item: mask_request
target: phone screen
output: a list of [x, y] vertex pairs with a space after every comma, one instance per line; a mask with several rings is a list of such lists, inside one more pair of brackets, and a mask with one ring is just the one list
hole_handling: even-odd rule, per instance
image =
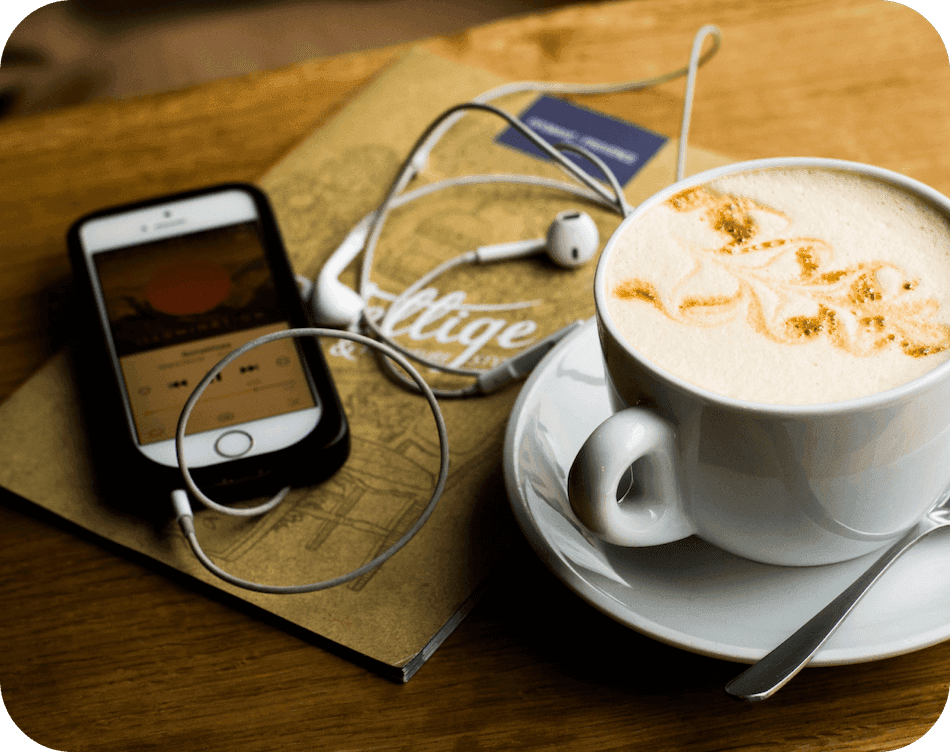
[[[92, 255], [139, 442], [143, 445], [173, 438], [184, 403], [202, 377], [225, 355], [247, 342], [266, 333], [290, 328], [273, 282], [257, 222], [250, 221], [96, 253]], [[207, 387], [188, 421], [188, 435], [318, 406], [294, 339], [283, 339], [258, 347], [232, 363]]]

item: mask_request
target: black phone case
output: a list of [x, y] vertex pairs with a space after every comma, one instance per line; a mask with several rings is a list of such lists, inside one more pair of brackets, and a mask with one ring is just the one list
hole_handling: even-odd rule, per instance
[[[170, 491], [184, 487], [180, 471], [148, 460], [136, 447], [127, 422], [119, 378], [112, 364], [106, 334], [98, 316], [92, 283], [81, 248], [78, 229], [86, 220], [233, 188], [249, 193], [257, 206], [267, 259], [272, 269], [278, 294], [293, 328], [314, 326], [302, 303], [269, 202], [259, 188], [241, 183], [228, 183], [104, 209], [81, 217], [70, 228], [66, 237], [73, 271], [74, 297], [79, 335], [72, 349], [72, 361], [89, 443], [89, 452], [99, 490], [105, 500], [118, 509], [159, 520], [171, 515]], [[279, 451], [189, 470], [198, 487], [216, 501], [230, 502], [272, 494], [283, 487], [313, 485], [330, 476], [345, 462], [350, 449], [348, 423], [321, 349], [313, 336], [297, 338], [322, 407], [321, 418], [312, 432], [300, 442]]]

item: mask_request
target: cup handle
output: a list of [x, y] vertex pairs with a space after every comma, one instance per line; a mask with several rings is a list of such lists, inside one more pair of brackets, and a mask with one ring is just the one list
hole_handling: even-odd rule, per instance
[[[580, 522], [596, 536], [609, 543], [627, 547], [659, 545], [687, 537], [696, 531], [686, 515], [677, 471], [675, 427], [648, 409], [632, 407], [613, 414], [594, 431], [581, 448], [572, 465], [568, 478], [568, 492], [570, 503]], [[632, 465], [634, 476], [632, 489], [618, 502], [618, 487]]]

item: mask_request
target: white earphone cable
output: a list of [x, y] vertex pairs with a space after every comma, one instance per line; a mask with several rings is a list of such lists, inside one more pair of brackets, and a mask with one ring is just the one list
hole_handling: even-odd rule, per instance
[[[713, 54], [717, 51], [721, 43], [721, 32], [715, 25], [705, 25], [695, 35], [689, 63], [686, 69], [687, 79], [678, 145], [676, 180], [678, 182], [684, 179], [688, 134], [695, 91], [695, 85], [698, 68]], [[710, 51], [701, 57], [702, 46], [707, 36], [712, 36], [714, 44]]]
[[[706, 64], [720, 50], [722, 39], [720, 30], [712, 24], [701, 28], [694, 38], [694, 48], [698, 39], [700, 47], [707, 36], [712, 36], [712, 44], [706, 52], [684, 67], [654, 77], [601, 84], [583, 84], [559, 82], [522, 81], [504, 84], [487, 91], [475, 97], [473, 101], [485, 103], [519, 93], [532, 92], [562, 95], [598, 95], [631, 92], [656, 86], [695, 73], [695, 69]], [[431, 152], [449, 129], [463, 117], [465, 113], [459, 113], [434, 130], [413, 156], [413, 169], [400, 186], [401, 192], [412, 178], [423, 170]], [[687, 99], [693, 95], [687, 92]]]
[[183, 445], [188, 420], [195, 405], [211, 381], [232, 361], [256, 347], [278, 339], [306, 336], [341, 338], [356, 342], [375, 349], [397, 362], [410, 376], [418, 389], [427, 399], [435, 421], [440, 443], [440, 467], [432, 495], [424, 510], [410, 528], [391, 546], [370, 561], [346, 574], [323, 581], [307, 584], [283, 586], [258, 583], [239, 578], [216, 566], [203, 551], [197, 538], [192, 512], [186, 491], [179, 489], [173, 491], [171, 497], [178, 522], [194, 554], [204, 566], [216, 576], [233, 585], [258, 592], [277, 594], [295, 594], [319, 591], [349, 582], [371, 571], [383, 563], [409, 542], [431, 516], [442, 495], [447, 481], [450, 459], [446, 424], [434, 394], [426, 382], [406, 359], [386, 344], [356, 333], [320, 328], [300, 328], [276, 332], [259, 337], [228, 354], [212, 368], [198, 384], [187, 401], [179, 419], [175, 440], [178, 463], [186, 488], [194, 496], [211, 509], [234, 516], [256, 516], [270, 510], [280, 502], [290, 489], [286, 487], [267, 502], [254, 508], [237, 508], [220, 505], [207, 497], [195, 484], [186, 464]]
[[617, 176], [606, 164], [602, 159], [585, 148], [578, 145], [562, 143], [554, 144], [556, 149], [574, 153], [584, 158], [596, 167], [603, 175], [613, 190], [615, 195], [616, 205], [610, 207], [617, 210], [621, 217], [627, 217], [632, 210], [627, 201]]

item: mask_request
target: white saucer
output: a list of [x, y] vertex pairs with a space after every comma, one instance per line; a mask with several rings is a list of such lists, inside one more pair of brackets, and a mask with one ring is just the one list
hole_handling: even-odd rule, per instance
[[[562, 581], [578, 595], [619, 622], [663, 642], [704, 655], [751, 663], [779, 644], [865, 570], [878, 554], [839, 564], [805, 568], [764, 565], [736, 557], [695, 538], [652, 548], [626, 549], [603, 543], [584, 531], [572, 513], [567, 500], [566, 477], [576, 452], [592, 430], [610, 414], [595, 324], [591, 320], [559, 344], [536, 369], [525, 384], [513, 410], [505, 438], [504, 467], [508, 493], [519, 524], [536, 552]], [[911, 652], [950, 638], [950, 537], [939, 532], [922, 541], [891, 567], [814, 659], [813, 665], [835, 665], [868, 661]]]

